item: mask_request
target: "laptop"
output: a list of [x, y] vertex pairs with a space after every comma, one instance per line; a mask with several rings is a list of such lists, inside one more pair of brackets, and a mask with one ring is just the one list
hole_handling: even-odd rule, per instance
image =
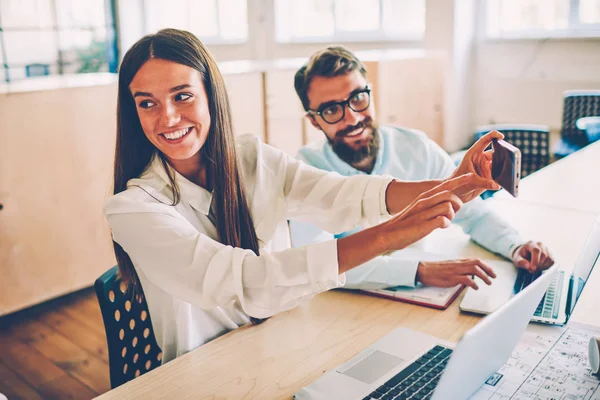
[[408, 398], [440, 400], [465, 399], [471, 395], [507, 361], [555, 274], [557, 268], [553, 266], [500, 308], [483, 319], [465, 334], [454, 350], [452, 343], [405, 328], [397, 328], [345, 363], [330, 371], [293, 395], [295, 400], [318, 399], [399, 399]]
[[[600, 252], [600, 215], [594, 225], [574, 266], [572, 275], [564, 271], [558, 271], [547, 292], [542, 299], [532, 317], [532, 321], [545, 324], [562, 325], [566, 324], [580, 296], [586, 282], [595, 265], [599, 264], [598, 259]], [[489, 287], [477, 278], [479, 290], [475, 291], [469, 288], [466, 293], [460, 305], [460, 309], [464, 311], [485, 314], [492, 312], [537, 278], [538, 274], [531, 274], [524, 270], [516, 267], [510, 262], [495, 262], [490, 262], [496, 273], [497, 277]]]

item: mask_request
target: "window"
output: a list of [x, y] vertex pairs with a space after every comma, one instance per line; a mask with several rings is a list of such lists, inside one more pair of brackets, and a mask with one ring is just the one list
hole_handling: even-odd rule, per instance
[[1, 78], [6, 82], [42, 75], [115, 71], [117, 67], [117, 55], [114, 16], [110, 1], [99, 0], [10, 0], [0, 0], [0, 50], [3, 66]]
[[347, 41], [374, 41], [403, 39], [408, 40], [422, 40], [425, 29], [425, 0], [275, 0], [276, 38], [278, 42]]
[[537, 37], [600, 36], [600, 0], [486, 0], [486, 31], [488, 37]]
[[145, 33], [153, 33], [164, 28], [174, 28], [186, 30], [192, 32], [206, 43], [213, 44], [236, 43], [246, 42], [248, 35], [247, 0], [242, 0], [143, 0]]

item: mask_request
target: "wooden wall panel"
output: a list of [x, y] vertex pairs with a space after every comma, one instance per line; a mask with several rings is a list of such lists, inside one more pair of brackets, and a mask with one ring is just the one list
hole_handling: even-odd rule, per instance
[[108, 226], [102, 212], [103, 204], [110, 192], [116, 125], [116, 84], [100, 86], [0, 95], [0, 202], [4, 206], [0, 213], [0, 267], [2, 274], [0, 281], [0, 315], [91, 285], [96, 277], [115, 264]]

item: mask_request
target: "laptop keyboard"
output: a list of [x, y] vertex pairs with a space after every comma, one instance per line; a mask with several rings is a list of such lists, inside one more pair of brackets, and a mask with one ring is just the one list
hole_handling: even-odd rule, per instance
[[561, 300], [562, 288], [564, 280], [564, 271], [559, 271], [554, 277], [547, 290], [534, 313], [534, 316], [548, 318], [558, 318]]
[[538, 278], [541, 274], [541, 272], [534, 273], [530, 273], [523, 269], [519, 269], [515, 282], [513, 290], [515, 294], [521, 291]]
[[447, 363], [452, 349], [437, 345], [378, 388], [362, 400], [377, 399], [389, 400], [394, 399], [402, 400], [405, 399], [413, 399], [417, 400], [430, 398], [436, 386]]
[[[560, 303], [562, 292], [562, 287], [564, 280], [564, 271], [559, 271], [554, 277], [534, 313], [534, 316], [548, 318], [558, 318]], [[522, 290], [541, 275], [541, 272], [534, 273], [532, 274], [523, 269], [519, 269], [513, 289], [515, 294]]]

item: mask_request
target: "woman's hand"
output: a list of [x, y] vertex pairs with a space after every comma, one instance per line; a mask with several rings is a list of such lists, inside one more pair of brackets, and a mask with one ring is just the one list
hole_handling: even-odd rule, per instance
[[495, 130], [489, 132], [478, 140], [467, 152], [460, 164], [450, 177], [450, 179], [469, 173], [475, 174], [479, 179], [474, 180], [472, 184], [466, 185], [453, 192], [465, 203], [477, 197], [486, 190], [497, 190], [501, 187], [492, 180], [491, 168], [493, 151], [484, 151], [492, 143], [493, 139], [503, 139], [505, 135]]
[[475, 187], [482, 178], [472, 173], [447, 180], [428, 191], [423, 193], [401, 212], [384, 224], [389, 242], [387, 246], [390, 251], [402, 249], [426, 236], [434, 230], [440, 228], [447, 228], [464, 203], [456, 193], [468, 187]]
[[402, 249], [426, 236], [435, 229], [448, 227], [455, 214], [462, 207], [463, 202], [455, 193], [467, 187], [476, 186], [481, 177], [472, 173], [449, 179], [421, 194], [391, 219], [379, 225], [374, 226], [337, 240], [339, 273], [343, 273], [380, 255], [393, 251]]

